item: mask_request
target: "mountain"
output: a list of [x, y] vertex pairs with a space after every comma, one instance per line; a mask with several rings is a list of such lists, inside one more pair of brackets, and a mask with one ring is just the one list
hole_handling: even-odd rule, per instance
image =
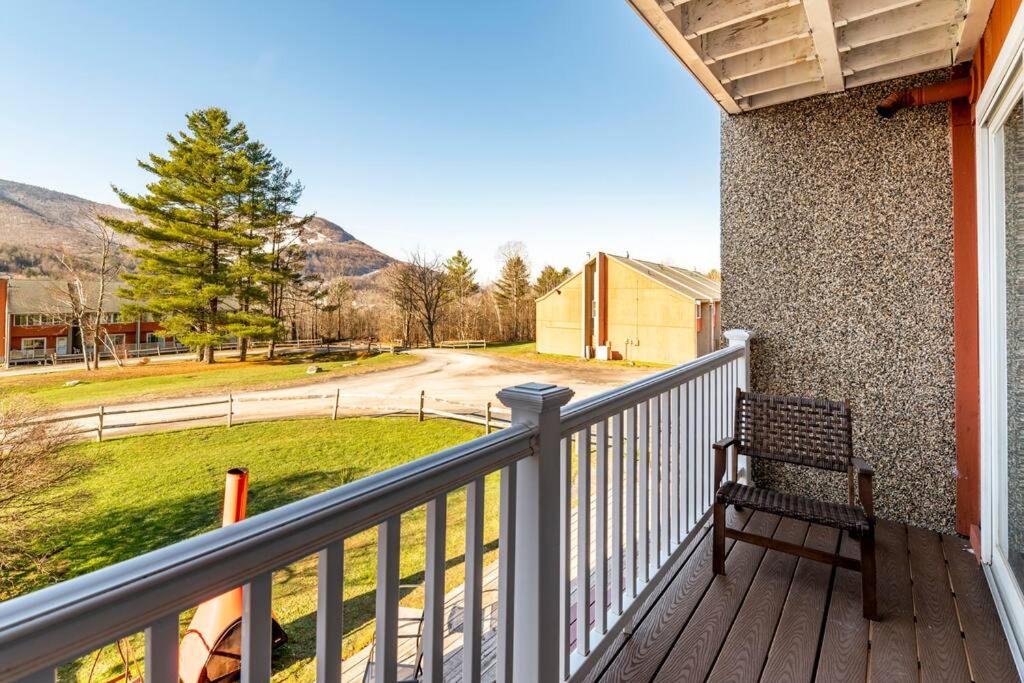
[[[74, 245], [90, 227], [98, 224], [98, 216], [110, 216], [130, 220], [136, 216], [128, 209], [95, 202], [75, 196], [36, 186], [0, 179], [0, 271], [23, 276], [40, 276], [54, 273], [60, 268], [54, 257], [55, 249], [63, 245]], [[303, 240], [308, 254], [308, 270], [330, 280], [337, 277], [366, 275], [394, 263], [394, 259], [359, 240], [340, 226], [317, 216], [310, 223], [308, 236]], [[124, 246], [135, 246], [134, 240], [126, 236], [119, 236]]]

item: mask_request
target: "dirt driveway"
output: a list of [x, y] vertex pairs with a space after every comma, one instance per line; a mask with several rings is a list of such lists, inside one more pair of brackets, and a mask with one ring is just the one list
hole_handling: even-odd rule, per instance
[[[418, 405], [420, 392], [425, 391], [428, 407], [457, 412], [473, 409], [482, 410], [488, 401], [501, 408], [495, 396], [500, 389], [527, 382], [542, 382], [566, 386], [575, 391], [574, 401], [585, 398], [653, 373], [655, 369], [600, 365], [596, 363], [561, 364], [515, 359], [483, 353], [436, 349], [410, 351], [423, 359], [418, 364], [295, 387], [234, 394], [233, 419], [238, 422], [307, 415], [331, 415], [335, 392], [339, 392], [339, 413], [349, 415], [382, 413], [415, 409]], [[119, 434], [180, 428], [193, 421], [202, 424], [225, 420], [226, 404], [173, 408], [184, 403], [217, 400], [215, 395], [192, 400], [179, 398], [135, 403], [120, 407], [134, 410], [129, 414], [110, 414], [105, 417], [105, 428]], [[84, 429], [96, 426], [96, 417], [78, 420], [75, 426]], [[71, 414], [92, 412], [87, 408], [71, 411]], [[116, 413], [118, 406], [106, 406], [111, 413]]]

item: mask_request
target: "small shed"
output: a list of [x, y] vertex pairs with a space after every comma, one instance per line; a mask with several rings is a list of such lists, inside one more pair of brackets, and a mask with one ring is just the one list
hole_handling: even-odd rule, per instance
[[599, 252], [578, 271], [536, 301], [537, 352], [603, 359], [615, 359], [672, 364], [685, 362], [716, 349], [720, 338], [720, 284], [716, 281], [692, 270]]

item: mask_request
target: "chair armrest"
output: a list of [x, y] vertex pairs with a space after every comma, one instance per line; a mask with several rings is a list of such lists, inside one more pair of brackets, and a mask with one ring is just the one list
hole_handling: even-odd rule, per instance
[[857, 473], [865, 476], [872, 477], [874, 473], [872, 465], [863, 459], [858, 457], [852, 457], [850, 461], [851, 465]]
[[735, 436], [730, 436], [721, 439], [713, 444], [713, 449], [718, 450], [724, 450], [728, 448], [737, 444], [738, 440]]

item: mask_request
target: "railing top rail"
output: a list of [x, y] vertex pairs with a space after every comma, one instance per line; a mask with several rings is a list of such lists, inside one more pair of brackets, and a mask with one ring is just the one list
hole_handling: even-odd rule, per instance
[[563, 407], [561, 414], [562, 434], [567, 435], [655, 396], [742, 356], [744, 352], [743, 346], [729, 346], [689, 362], [650, 376], [642, 378], [624, 386], [612, 389]]
[[219, 529], [0, 604], [0, 680], [17, 679], [44, 668], [59, 665], [148, 626], [162, 616], [180, 612], [249, 581], [260, 574], [283, 567], [340, 540], [515, 462], [533, 452], [536, 429], [525, 425], [513, 425], [508, 428]]

